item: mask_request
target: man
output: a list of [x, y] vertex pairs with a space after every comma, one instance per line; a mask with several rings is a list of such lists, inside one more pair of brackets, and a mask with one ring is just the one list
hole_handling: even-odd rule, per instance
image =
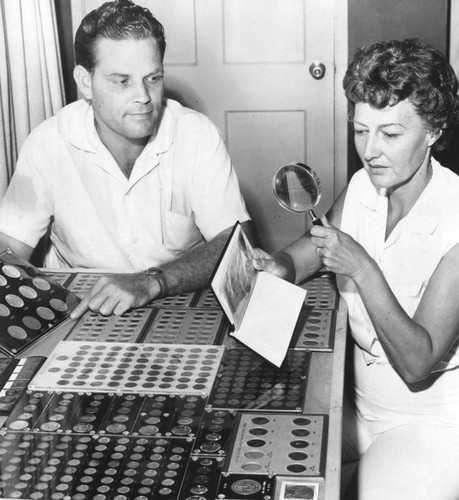
[[240, 193], [236, 176], [219, 132], [205, 116], [164, 98], [163, 59], [166, 45], [162, 26], [149, 11], [126, 0], [105, 3], [84, 18], [76, 34], [74, 78], [84, 98], [65, 107], [34, 130], [23, 145], [15, 173], [0, 208], [0, 250], [9, 247], [20, 257], [29, 259], [35, 246], [49, 228], [51, 247], [45, 261], [47, 267], [85, 267], [132, 271], [101, 278], [71, 314], [78, 318], [87, 308], [105, 315], [123, 313], [133, 307], [139, 307], [156, 298], [206, 286], [234, 223], [239, 220], [250, 235], [249, 217]]

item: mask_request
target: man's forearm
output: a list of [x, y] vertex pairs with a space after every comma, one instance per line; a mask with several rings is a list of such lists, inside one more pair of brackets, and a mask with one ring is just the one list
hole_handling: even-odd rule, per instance
[[[191, 291], [209, 286], [212, 274], [230, 235], [232, 228], [228, 228], [210, 241], [188, 252], [178, 260], [162, 265], [163, 272], [168, 285], [170, 295], [174, 295]], [[250, 242], [254, 245], [254, 236], [253, 225], [250, 220], [241, 224], [243, 229]]]

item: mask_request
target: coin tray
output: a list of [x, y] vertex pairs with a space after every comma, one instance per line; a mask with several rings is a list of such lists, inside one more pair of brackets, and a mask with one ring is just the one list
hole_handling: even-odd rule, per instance
[[152, 305], [156, 307], [187, 307], [192, 305], [195, 296], [195, 292], [186, 293], [182, 294], [168, 296], [160, 299], [153, 300]]
[[106, 274], [99, 273], [95, 273], [77, 272], [73, 277], [73, 278], [69, 284], [67, 284], [67, 288], [73, 293], [82, 298], [93, 286], [100, 278]]
[[29, 389], [34, 390], [79, 392], [99, 392], [161, 394], [182, 394], [205, 395], [209, 393], [220, 363], [224, 348], [219, 346], [146, 344], [60, 341], [29, 385]]
[[225, 409], [213, 410], [207, 408], [203, 415], [192, 453], [199, 455], [207, 455], [226, 456], [228, 449], [229, 441], [233, 428], [236, 412], [235, 410], [223, 410]]
[[310, 356], [308, 351], [304, 350], [289, 349], [284, 363], [278, 368], [251, 350], [241, 348], [232, 348], [226, 350], [211, 393], [209, 399], [209, 407], [243, 410], [268, 410], [302, 412], [306, 387]]
[[157, 435], [185, 437], [194, 437], [197, 433], [204, 409], [206, 401], [206, 397], [188, 396], [171, 396], [155, 395], [146, 397], [139, 415], [132, 430], [132, 434], [147, 435]]
[[208, 288], [203, 290], [197, 295], [196, 300], [193, 304], [194, 307], [203, 308], [209, 308], [221, 310], [221, 307], [212, 289]]
[[101, 423], [114, 397], [105, 393], [95, 394], [59, 393], [39, 392], [27, 391], [22, 397], [4, 424], [4, 428], [14, 431], [57, 432], [91, 433], [100, 428]]
[[336, 287], [334, 274], [329, 273], [318, 273], [300, 286], [307, 291], [304, 307], [315, 309], [336, 309], [338, 305], [339, 295]]
[[152, 308], [138, 308], [129, 311], [121, 316], [112, 315], [110, 316], [105, 316], [88, 311], [78, 320], [64, 340], [78, 341], [117, 342], [128, 342], [133, 343], [137, 342], [151, 321], [152, 317]]
[[67, 288], [67, 286], [71, 281], [75, 275], [76, 274], [71, 272], [51, 271], [47, 271], [46, 268], [43, 271], [45, 275], [52, 279], [54, 281]]
[[218, 496], [215, 498], [227, 500], [267, 500], [272, 498], [274, 486], [274, 477], [246, 474], [230, 474], [228, 475], [222, 475], [218, 491]]
[[327, 415], [299, 415], [272, 413], [238, 413], [235, 425], [236, 430], [229, 454], [229, 460], [225, 462], [224, 472], [240, 474], [258, 474], [270, 476], [280, 474], [287, 474], [295, 476], [324, 476], [325, 452], [328, 419]]
[[177, 498], [190, 456], [191, 440], [182, 438], [150, 438], [140, 437], [83, 435], [43, 433], [18, 433], [8, 432], [0, 442], [0, 467], [2, 471], [0, 479], [0, 497], [5, 498], [19, 498], [51, 500], [65, 500], [69, 499], [88, 500], [138, 499], [146, 498], [172, 500]]
[[0, 415], [5, 417], [9, 415], [26, 389], [28, 384], [33, 377], [40, 366], [44, 363], [45, 358], [36, 356], [27, 358], [17, 359], [0, 359]]
[[74, 393], [49, 393], [28, 391], [21, 399], [4, 424], [5, 429], [38, 432], [68, 432], [73, 433], [160, 436], [192, 437], [196, 435], [205, 405], [206, 399], [201, 397], [157, 395], [140, 396], [136, 394], [116, 395], [105, 393], [82, 394]]
[[218, 340], [227, 325], [226, 318], [223, 312], [218, 310], [204, 309], [196, 309], [158, 308], [156, 312], [153, 322], [141, 340], [144, 343], [183, 344], [189, 344], [210, 345], [218, 343]]
[[183, 482], [182, 488], [178, 500], [215, 500], [217, 498], [217, 490], [223, 462], [223, 458], [217, 457], [198, 457], [192, 456], [189, 462], [188, 467]]
[[[43, 413], [52, 399], [53, 395], [52, 393], [44, 392], [30, 393], [26, 390], [22, 395], [5, 422], [3, 427], [12, 431], [32, 431], [38, 419]], [[59, 416], [58, 419], [65, 418]]]
[[56, 326], [68, 318], [70, 312], [78, 303], [77, 297], [71, 294], [67, 290], [30, 264], [20, 259], [9, 250], [0, 255], [0, 330], [2, 334], [0, 338], [0, 350], [10, 357], [15, 357], [52, 330]]
[[305, 348], [312, 351], [322, 351], [329, 352], [333, 351], [335, 326], [336, 311], [327, 309], [309, 309], [303, 308], [300, 313], [292, 338], [291, 347], [296, 348]]

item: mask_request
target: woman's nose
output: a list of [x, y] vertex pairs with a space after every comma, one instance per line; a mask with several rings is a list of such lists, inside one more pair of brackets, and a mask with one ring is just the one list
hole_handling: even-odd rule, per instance
[[364, 149], [364, 157], [365, 161], [370, 161], [374, 158], [380, 157], [381, 151], [379, 141], [376, 135], [368, 134]]

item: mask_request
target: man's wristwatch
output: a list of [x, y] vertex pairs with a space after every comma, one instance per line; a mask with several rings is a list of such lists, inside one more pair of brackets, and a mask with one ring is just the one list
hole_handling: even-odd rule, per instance
[[169, 292], [169, 288], [162, 269], [158, 267], [151, 267], [142, 272], [147, 275], [155, 277], [157, 281], [160, 288], [160, 292], [157, 298], [163, 298], [167, 296]]

